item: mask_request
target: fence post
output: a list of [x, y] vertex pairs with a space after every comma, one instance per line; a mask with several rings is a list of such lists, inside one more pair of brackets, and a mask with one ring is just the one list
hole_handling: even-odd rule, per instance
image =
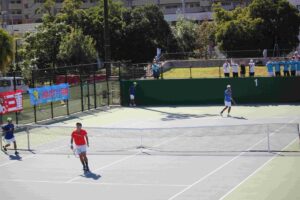
[[82, 72], [80, 67], [79, 66], [79, 71], [80, 85], [81, 99], [81, 109], [83, 113], [84, 109], [84, 105], [83, 98], [84, 98], [83, 91], [83, 87], [82, 82], [83, 84], [82, 77]]
[[[13, 80], [14, 88], [14, 92], [16, 92], [16, 73], [14, 69], [13, 74]], [[18, 123], [18, 112], [19, 111], [15, 112], [16, 122], [17, 125]]]
[[[54, 66], [52, 70], [49, 71], [51, 71], [50, 80], [50, 86], [52, 86], [52, 82], [55, 82], [53, 81], [54, 79]], [[54, 117], [53, 102], [52, 101], [50, 102], [51, 108], [51, 117], [53, 120]]]
[[[34, 68], [32, 71], [32, 87], [35, 88], [35, 84], [34, 73]], [[34, 121], [36, 124], [37, 120], [36, 106], [36, 105], [34, 105]]]
[[94, 107], [96, 110], [97, 106], [97, 101], [96, 97], [97, 99], [96, 88], [96, 75], [97, 65], [94, 65], [93, 70], [93, 85], [94, 89], [93, 87], [94, 91]]
[[[111, 105], [110, 104], [110, 92], [109, 83], [109, 79], [108, 75], [106, 77], [107, 91], [107, 106]], [[110, 65], [110, 63], [106, 63], [106, 65]], [[105, 70], [108, 70], [108, 67], [106, 67]], [[106, 72], [107, 75], [108, 73]], [[110, 69], [110, 66], [109, 67]]]
[[192, 65], [190, 63], [190, 79], [192, 79]]
[[221, 78], [221, 66], [219, 66], [219, 78]]
[[[67, 111], [67, 115], [70, 115], [69, 108], [69, 99], [67, 99], [66, 102]], [[65, 83], [68, 83], [69, 85], [68, 81], [68, 77], [67, 68], [65, 71]], [[70, 93], [70, 89], [69, 87], [69, 91]]]
[[267, 140], [268, 150], [269, 154], [271, 152], [270, 147], [270, 136], [269, 125], [267, 125]]

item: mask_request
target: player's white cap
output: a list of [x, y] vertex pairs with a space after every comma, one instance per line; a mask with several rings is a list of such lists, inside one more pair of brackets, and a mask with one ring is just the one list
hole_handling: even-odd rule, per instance
[[230, 88], [232, 86], [228, 84], [227, 87], [228, 88]]
[[9, 117], [8, 116], [7, 121], [12, 121], [12, 119], [13, 118]]

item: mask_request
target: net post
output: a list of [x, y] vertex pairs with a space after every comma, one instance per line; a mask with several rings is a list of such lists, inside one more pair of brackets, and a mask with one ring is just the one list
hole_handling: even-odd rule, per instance
[[268, 151], [270, 154], [271, 149], [270, 151], [270, 137], [269, 124], [267, 126], [267, 141]]
[[26, 127], [27, 141], [27, 145], [28, 151], [32, 150], [30, 148], [30, 134], [29, 136], [30, 132], [29, 134], [29, 129], [30, 128]]

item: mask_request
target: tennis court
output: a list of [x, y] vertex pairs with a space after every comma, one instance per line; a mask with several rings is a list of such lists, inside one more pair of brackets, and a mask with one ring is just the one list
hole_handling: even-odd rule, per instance
[[[131, 199], [155, 200], [194, 199], [299, 199], [300, 193], [296, 188], [300, 183], [300, 176], [298, 172], [300, 166], [299, 129], [299, 121], [300, 105], [250, 105], [233, 107], [232, 117], [218, 116], [222, 106], [188, 107], [155, 107], [133, 108], [116, 108], [104, 111], [95, 112], [65, 121], [47, 126], [24, 125], [19, 127], [19, 131], [16, 135], [19, 146], [21, 159], [12, 155], [0, 154], [0, 199], [81, 199], [85, 198], [110, 200]], [[81, 122], [90, 135], [89, 162], [92, 173], [83, 174], [79, 160], [74, 156], [69, 148], [70, 132], [77, 121]]]

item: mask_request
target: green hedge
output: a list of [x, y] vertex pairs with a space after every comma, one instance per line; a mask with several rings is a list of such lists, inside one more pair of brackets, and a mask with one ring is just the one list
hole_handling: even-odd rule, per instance
[[[239, 103], [249, 104], [256, 103], [285, 103], [300, 102], [300, 77], [286, 77], [288, 78], [281, 77], [277, 78], [261, 77], [255, 78], [223, 78], [201, 79], [161, 80], [134, 80], [138, 83], [136, 90], [136, 103], [139, 105], [190, 105], [213, 104], [223, 104], [224, 98], [224, 91], [228, 83], [232, 86], [233, 98]], [[121, 98], [123, 106], [128, 106], [129, 102], [129, 86], [134, 81], [121, 81]]]

